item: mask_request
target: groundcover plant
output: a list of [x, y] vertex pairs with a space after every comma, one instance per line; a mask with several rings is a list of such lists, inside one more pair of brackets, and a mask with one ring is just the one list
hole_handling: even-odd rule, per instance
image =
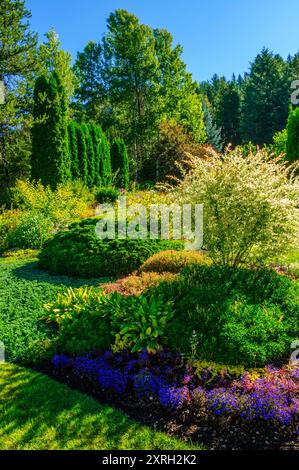
[[[192, 0], [182, 3], [121, 1], [111, 13], [95, 0], [73, 5], [71, 19], [67, 1], [1, 0], [0, 9], [0, 450], [192, 451], [284, 449], [299, 450], [299, 114], [298, 109], [299, 53], [292, 41], [299, 5], [293, 0], [268, 11], [253, 4], [249, 12], [234, 5], [225, 6], [218, 0], [213, 6]], [[284, 57], [266, 47], [273, 42], [274, 30], [284, 37]], [[260, 50], [260, 38], [254, 33], [262, 23], [264, 48]], [[239, 49], [250, 65], [243, 75], [244, 63], [238, 62]]]

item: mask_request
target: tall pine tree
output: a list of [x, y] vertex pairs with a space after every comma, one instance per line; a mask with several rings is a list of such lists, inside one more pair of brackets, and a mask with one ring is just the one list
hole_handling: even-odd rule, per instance
[[283, 129], [286, 124], [288, 113], [290, 89], [289, 88], [288, 69], [286, 64], [281, 57], [272, 53], [268, 50], [264, 48], [251, 65], [250, 73], [246, 77], [243, 84], [243, 90], [244, 96], [242, 110], [242, 120], [241, 124], [243, 141], [252, 141], [255, 145], [270, 144], [275, 133]]
[[207, 104], [206, 104], [204, 100], [203, 101], [203, 105], [204, 115], [206, 130], [207, 139], [208, 143], [214, 147], [218, 152], [222, 152], [223, 148], [223, 143], [221, 137], [221, 128], [218, 128], [214, 121], [213, 120], [212, 115]]
[[4, 82], [6, 92], [5, 103], [0, 105], [0, 199], [3, 195], [5, 188], [13, 184], [16, 178], [28, 177], [30, 173], [31, 143], [30, 129], [31, 121], [31, 93], [28, 93], [28, 83], [32, 81], [37, 68], [37, 64], [35, 51], [38, 39], [30, 30], [29, 21], [31, 14], [26, 8], [24, 0], [0, 0], [0, 81]]

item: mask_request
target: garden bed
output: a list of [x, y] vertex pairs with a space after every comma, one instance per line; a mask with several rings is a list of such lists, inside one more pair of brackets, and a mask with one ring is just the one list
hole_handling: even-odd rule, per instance
[[[235, 412], [232, 394], [219, 404], [217, 394], [224, 387], [228, 392], [236, 382], [244, 388], [250, 389], [250, 385], [246, 382], [246, 376], [236, 369], [228, 370], [224, 368], [215, 373], [211, 367], [203, 366], [200, 377], [195, 377], [190, 370], [188, 376], [180, 358], [169, 353], [162, 353], [154, 358], [144, 352], [137, 355], [126, 353], [114, 355], [110, 352], [99, 358], [69, 358], [65, 356], [56, 356], [46, 372], [58, 381], [65, 383], [71, 387], [89, 394], [101, 401], [119, 408], [131, 417], [152, 428], [195, 444], [201, 443], [210, 449], [257, 450], [267, 449], [271, 450], [284, 448], [299, 449], [298, 432], [298, 399], [298, 369], [267, 369], [263, 371], [250, 371], [250, 382], [255, 383], [261, 379], [260, 385], [253, 394], [258, 395], [261, 388], [268, 389], [266, 400], [275, 402], [275, 381], [279, 378], [277, 385], [280, 403], [276, 403], [277, 409], [265, 406], [261, 402], [265, 394], [255, 397], [255, 405], [250, 401], [250, 413], [255, 413], [256, 417], [245, 416], [241, 409]], [[173, 387], [166, 387], [175, 376], [181, 386]], [[290, 397], [294, 397], [294, 406], [292, 410], [286, 404]], [[284, 393], [283, 385], [287, 391], [288, 396], [284, 403], [281, 399]], [[157, 375], [158, 370], [162, 371], [162, 375]], [[208, 396], [210, 403], [206, 403]], [[227, 412], [223, 409], [227, 405]]]

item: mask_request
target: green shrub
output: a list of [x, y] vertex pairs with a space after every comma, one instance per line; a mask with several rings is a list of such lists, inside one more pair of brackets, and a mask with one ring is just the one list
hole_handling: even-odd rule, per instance
[[56, 301], [45, 305], [45, 310], [49, 313], [46, 319], [47, 323], [55, 323], [59, 326], [63, 326], [66, 324], [71, 322], [79, 317], [83, 311], [99, 311], [103, 304], [107, 303], [107, 296], [91, 287], [81, 287], [76, 289], [70, 288], [65, 292], [58, 294]]
[[291, 341], [296, 338], [299, 327], [299, 310], [298, 306], [299, 284], [268, 269], [258, 270], [237, 269], [215, 266], [193, 266], [185, 269], [180, 277], [169, 282], [162, 282], [158, 287], [149, 290], [148, 294], [155, 295], [163, 294], [166, 299], [174, 300], [175, 314], [166, 329], [169, 347], [192, 357], [192, 341], [195, 333], [197, 339], [196, 352], [198, 358], [230, 364], [241, 364], [252, 367], [263, 365], [269, 362], [277, 362], [288, 358]]
[[291, 110], [289, 114], [287, 125], [287, 131], [286, 152], [286, 159], [291, 163], [298, 161], [299, 155], [299, 110], [297, 106], [296, 108]]
[[179, 250], [183, 248], [183, 243], [177, 241], [159, 240], [133, 240], [129, 239], [121, 240], [117, 239], [113, 240], [101, 240], [96, 236], [95, 227], [98, 219], [93, 219], [80, 224], [74, 225], [67, 231], [58, 233], [50, 240], [46, 242], [40, 254], [39, 258], [41, 267], [53, 273], [57, 274], [61, 273], [88, 278], [96, 277], [113, 276], [130, 273], [137, 269], [153, 254], [168, 249], [175, 249]]
[[55, 340], [55, 351], [64, 354], [76, 355], [88, 353], [97, 354], [101, 354], [110, 349], [113, 342], [113, 337], [111, 334], [111, 327], [110, 320], [106, 317], [102, 316], [101, 312], [84, 311], [80, 316], [65, 324], [61, 327]]
[[85, 287], [75, 289], [69, 288], [66, 292], [58, 294], [56, 301], [44, 306], [47, 313], [46, 319], [47, 323], [53, 323], [58, 326], [58, 330], [52, 341], [51, 348], [60, 353], [73, 355], [85, 353], [102, 353], [109, 349], [113, 342], [113, 338], [111, 334], [111, 314], [110, 310], [109, 297], [97, 289]]
[[154, 352], [160, 349], [162, 344], [166, 342], [165, 328], [167, 324], [173, 316], [173, 303], [169, 301], [164, 302], [163, 296], [152, 296], [147, 299], [141, 295], [140, 297], [131, 297], [125, 298], [115, 295], [111, 303], [112, 317], [112, 328], [115, 339], [115, 343], [112, 349], [116, 352], [125, 349], [129, 349], [133, 352], [138, 352], [146, 349], [150, 352]]
[[178, 189], [174, 189], [173, 200], [177, 203], [204, 204], [204, 245], [212, 259], [218, 263], [236, 267], [251, 263], [264, 262], [289, 251], [298, 245], [299, 221], [298, 201], [299, 179], [295, 174], [294, 169], [283, 161], [283, 156], [274, 159], [264, 150], [251, 151], [246, 159], [242, 149], [238, 148], [222, 156], [208, 156], [203, 159], [196, 159], [194, 163], [195, 167], [186, 177]]
[[8, 233], [7, 240], [9, 248], [32, 249], [40, 249], [47, 238], [51, 237], [51, 230], [53, 230], [53, 224], [50, 219], [46, 217], [42, 214], [37, 212], [25, 212], [22, 216], [19, 223], [16, 228]]
[[108, 203], [113, 203], [117, 201], [119, 197], [119, 192], [116, 188], [110, 187], [101, 187], [103, 188], [99, 188], [96, 192], [96, 198], [97, 202], [101, 204]]
[[140, 268], [140, 272], [152, 272], [161, 273], [168, 272], [176, 274], [180, 272], [187, 266], [191, 264], [210, 264], [211, 262], [204, 254], [200, 252], [190, 251], [164, 251], [154, 255], [145, 262]]
[[[240, 302], [235, 302], [228, 310], [224, 323], [219, 336], [219, 349], [226, 352], [227, 362], [236, 364], [261, 365], [266, 364], [269, 360], [274, 361], [278, 361], [286, 357], [291, 342], [289, 332], [283, 320], [283, 313], [280, 307], [274, 305], [266, 306], [250, 305]], [[218, 361], [222, 357], [222, 353], [214, 354]]]

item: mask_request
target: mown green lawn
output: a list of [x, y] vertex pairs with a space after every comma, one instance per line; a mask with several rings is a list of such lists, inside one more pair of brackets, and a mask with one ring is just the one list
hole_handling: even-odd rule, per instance
[[199, 448], [169, 437], [162, 433], [154, 431], [131, 420], [121, 412], [107, 406], [103, 406], [93, 399], [54, 381], [46, 376], [12, 364], [0, 365], [0, 450], [159, 450], [186, 450]]

